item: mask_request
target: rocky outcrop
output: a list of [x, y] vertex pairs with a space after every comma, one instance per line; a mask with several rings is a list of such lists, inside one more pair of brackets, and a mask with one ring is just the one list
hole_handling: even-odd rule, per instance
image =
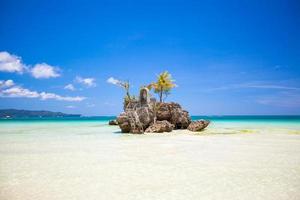
[[171, 115], [170, 108], [169, 104], [165, 103], [157, 103], [156, 106], [156, 114], [157, 120], [168, 120], [168, 122], [171, 118]]
[[121, 129], [122, 133], [143, 133], [145, 129], [149, 127], [152, 122], [153, 124], [154, 120], [154, 112], [152, 106], [148, 105], [146, 106], [138, 105], [133, 109], [128, 109], [124, 112], [119, 115], [117, 119], [118, 124]]
[[110, 120], [109, 123], [109, 125], [118, 125], [118, 124], [117, 120]]
[[174, 125], [175, 129], [186, 129], [189, 125], [191, 123], [191, 119], [188, 112], [182, 109], [180, 105], [180, 104], [172, 102], [170, 103], [158, 103], [157, 106], [157, 111], [156, 116], [157, 114], [157, 120], [166, 120], [170, 122], [170, 123]]
[[117, 122], [120, 128], [123, 133], [129, 133], [131, 129], [131, 125], [129, 121], [129, 119], [126, 113], [124, 112], [120, 114], [117, 119]]
[[180, 104], [172, 102], [170, 103], [157, 103], [154, 98], [150, 98], [149, 94], [149, 90], [146, 88], [142, 88], [140, 91], [140, 95], [139, 100], [132, 100], [124, 104], [124, 111], [117, 117], [117, 122], [122, 132], [127, 133], [142, 133], [146, 131], [149, 132], [168, 132], [174, 129], [186, 129], [190, 125], [191, 121], [189, 114], [186, 110], [183, 110]]
[[[174, 126], [172, 129], [186, 129], [190, 123], [191, 119], [187, 111], [183, 110], [178, 103], [159, 103], [151, 102], [146, 104], [142, 104], [138, 102], [134, 102], [136, 103], [131, 103], [129, 107], [122, 113], [117, 117], [117, 122], [121, 129], [125, 133], [143, 133], [152, 123], [153, 125], [156, 117], [156, 123], [159, 123], [160, 127], [160, 121], [166, 121]], [[156, 126], [154, 126], [156, 131]]]
[[191, 122], [187, 128], [189, 130], [195, 132], [201, 131], [207, 127], [210, 123], [210, 121], [206, 120], [199, 120]]
[[148, 127], [145, 131], [145, 132], [156, 133], [171, 132], [174, 128], [175, 126], [166, 120], [162, 120], [164, 121], [156, 121], [156, 123], [154, 123]]

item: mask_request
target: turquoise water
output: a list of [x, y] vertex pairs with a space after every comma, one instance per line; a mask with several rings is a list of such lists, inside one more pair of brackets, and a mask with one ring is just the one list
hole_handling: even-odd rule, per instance
[[[240, 123], [299, 123], [300, 125], [300, 116], [192, 116], [192, 120], [206, 119], [212, 121], [212, 122], [233, 123], [231, 122]], [[94, 117], [70, 117], [62, 118], [64, 117], [56, 118], [30, 118], [8, 119], [0, 119], [0, 123], [15, 123], [20, 122], [18, 123], [27, 122], [56, 122], [54, 123], [63, 122], [107, 122], [116, 118], [115, 116], [96, 116]]]
[[212, 124], [218, 127], [235, 127], [235, 126], [247, 128], [251, 128], [270, 127], [270, 128], [275, 127], [280, 127], [294, 129], [300, 129], [300, 116], [193, 116], [192, 119], [194, 120], [205, 119], [210, 120]]
[[[32, 134], [38, 136], [43, 135], [47, 135], [51, 136], [56, 135], [66, 135], [75, 134], [79, 135], [86, 134], [95, 134], [102, 137], [118, 137], [120, 130], [118, 126], [109, 126], [108, 123], [109, 120], [115, 119], [115, 116], [98, 116], [96, 117], [84, 117], [50, 118], [2, 119], [0, 121], [0, 132], [1, 136], [18, 135], [28, 135]], [[300, 134], [300, 116], [192, 116], [192, 120], [206, 119], [211, 121], [210, 125], [206, 128], [205, 133], [211, 134], [215, 134], [222, 133], [220, 134], [242, 133], [249, 132], [254, 133], [293, 133]]]
[[[238, 127], [249, 128], [272, 127], [280, 127], [300, 130], [300, 116], [192, 116], [192, 120], [206, 119], [211, 121], [210, 127], [215, 128], [233, 128]], [[47, 124], [66, 125], [75, 126], [86, 125], [95, 126], [99, 125], [103, 126], [107, 125], [109, 120], [115, 119], [115, 116], [98, 116], [94, 117], [77, 117], [55, 118], [34, 118], [12, 119], [0, 119], [0, 132], [1, 130], [1, 126], [4, 127], [11, 126], [11, 125], [15, 126]]]
[[51, 123], [51, 122], [55, 123], [68, 122], [75, 122], [79, 123], [84, 122], [107, 122], [116, 118], [115, 116], [96, 116], [94, 117], [63, 117], [45, 118], [27, 118], [9, 119], [0, 119], [0, 124], [3, 123], [19, 123], [42, 122], [47, 122]]

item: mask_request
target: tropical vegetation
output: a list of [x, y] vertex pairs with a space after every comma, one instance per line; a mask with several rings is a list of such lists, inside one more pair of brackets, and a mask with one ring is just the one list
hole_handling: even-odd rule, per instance
[[158, 94], [159, 96], [159, 101], [162, 102], [165, 100], [170, 93], [171, 89], [177, 86], [174, 82], [175, 82], [172, 78], [171, 74], [166, 71], [164, 72], [163, 72], [157, 76], [157, 81], [148, 85], [148, 89], [154, 89], [154, 92]]

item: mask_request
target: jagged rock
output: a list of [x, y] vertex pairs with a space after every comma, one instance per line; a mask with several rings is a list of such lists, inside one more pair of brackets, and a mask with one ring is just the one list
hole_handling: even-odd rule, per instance
[[[154, 123], [156, 117], [156, 121], [163, 121], [165, 120], [173, 125], [172, 127], [176, 129], [186, 129], [189, 125], [191, 123], [191, 119], [187, 111], [183, 110], [179, 104], [174, 102], [168, 103], [156, 103], [155, 99], [151, 99], [149, 94], [149, 90], [146, 88], [142, 88], [140, 91], [140, 95], [139, 100], [133, 99], [132, 98], [130, 102], [124, 103], [124, 112], [117, 118], [117, 122], [121, 129], [125, 133], [143, 133], [150, 125]], [[156, 125], [152, 128], [159, 131], [164, 128], [158, 128], [161, 122], [159, 122], [159, 125]], [[169, 126], [166, 126], [168, 131], [170, 130]], [[165, 127], [165, 122], [163, 122], [163, 123]]]
[[172, 110], [171, 114], [172, 116], [170, 121], [173, 125], [174, 123], [175, 129], [186, 129], [189, 125], [191, 122], [190, 116], [189, 115], [187, 111], [183, 110], [175, 109], [176, 110]]
[[118, 124], [123, 132], [126, 133], [143, 133], [146, 128], [154, 121], [154, 115], [153, 108], [150, 106], [138, 106], [134, 109], [128, 109], [124, 112], [120, 114], [117, 119]]
[[110, 120], [109, 123], [109, 125], [118, 125], [118, 124], [117, 120]]
[[154, 111], [152, 107], [153, 106], [141, 106], [143, 107], [136, 108], [136, 114], [138, 119], [137, 124], [139, 120], [139, 122], [143, 128], [145, 130], [154, 120]]
[[148, 127], [145, 131], [145, 132], [160, 133], [166, 132], [170, 132], [174, 129], [174, 125], [165, 120], [161, 121], [155, 121], [157, 122], [153, 124]]
[[128, 116], [127, 115], [125, 112], [123, 112], [118, 116], [117, 121], [117, 122], [120, 128], [123, 133], [129, 133], [131, 129], [131, 127]]
[[171, 116], [170, 107], [168, 103], [157, 103], [156, 106], [157, 111], [156, 112], [157, 120], [168, 120], [168, 122], [171, 118]]
[[201, 131], [207, 127], [209, 125], [210, 121], [206, 120], [199, 120], [191, 122], [187, 129], [191, 131], [192, 131], [196, 132]]
[[170, 103], [158, 103], [157, 106], [157, 110], [156, 114], [157, 116], [157, 120], [166, 120], [173, 124], [175, 127], [175, 129], [186, 129], [191, 122], [191, 119], [187, 111], [183, 110], [179, 104], [177, 103], [172, 102]]
[[133, 109], [139, 105], [139, 101], [135, 99], [133, 99], [129, 102], [125, 100], [124, 103], [124, 107], [123, 108], [125, 112], [127, 109]]

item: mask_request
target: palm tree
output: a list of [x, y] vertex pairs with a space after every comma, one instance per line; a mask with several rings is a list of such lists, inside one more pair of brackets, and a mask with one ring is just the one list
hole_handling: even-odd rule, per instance
[[164, 72], [163, 72], [157, 76], [157, 81], [154, 83], [150, 83], [152, 84], [148, 85], [148, 88], [154, 88], [154, 92], [159, 94], [159, 98], [160, 102], [163, 102], [163, 95], [165, 95], [165, 99], [170, 93], [170, 90], [175, 87], [176, 87], [176, 84], [174, 84], [174, 80], [172, 80], [172, 76], [166, 71]]

